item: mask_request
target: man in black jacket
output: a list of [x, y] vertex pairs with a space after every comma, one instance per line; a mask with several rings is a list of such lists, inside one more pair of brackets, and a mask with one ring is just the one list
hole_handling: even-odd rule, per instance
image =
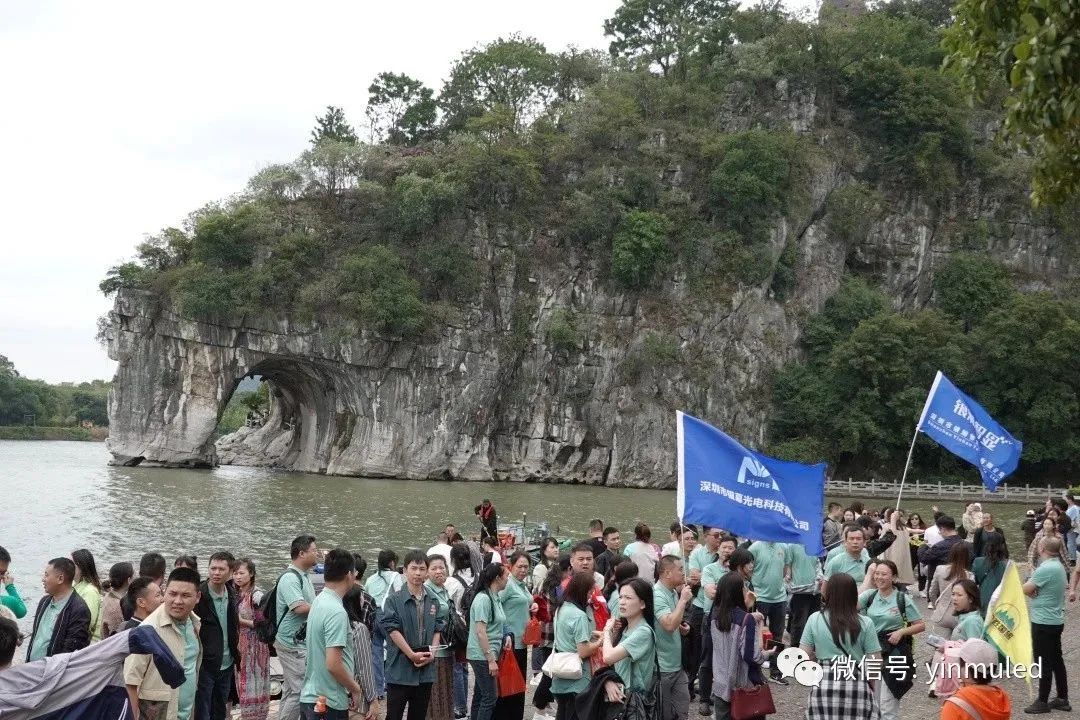
[[924, 545], [918, 548], [918, 562], [927, 566], [927, 577], [932, 577], [937, 567], [947, 562], [953, 546], [964, 541], [957, 532], [955, 521], [950, 516], [940, 515], [935, 523], [942, 536], [942, 540], [932, 545]]
[[39, 660], [56, 654], [67, 653], [87, 647], [90, 640], [90, 611], [85, 602], [72, 588], [75, 572], [75, 564], [68, 558], [61, 557], [50, 560], [43, 576], [42, 584], [46, 594], [39, 603], [35, 616], [33, 629], [27, 653], [27, 661]]
[[231, 693], [235, 665], [239, 660], [238, 639], [239, 621], [237, 607], [237, 599], [229, 581], [231, 577], [231, 554], [220, 552], [211, 556], [208, 568], [208, 579], [200, 587], [201, 596], [194, 611], [201, 621], [200, 638], [203, 648], [203, 656], [198, 685], [194, 720], [225, 720], [227, 706]]
[[863, 531], [865, 540], [865, 547], [870, 557], [876, 557], [888, 549], [896, 539], [896, 535], [890, 530], [886, 530], [884, 534], [881, 533], [881, 527], [870, 517], [863, 515], [858, 518], [856, 522]]

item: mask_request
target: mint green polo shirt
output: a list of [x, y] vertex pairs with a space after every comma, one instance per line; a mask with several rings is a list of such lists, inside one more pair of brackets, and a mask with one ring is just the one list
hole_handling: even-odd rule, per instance
[[[871, 619], [878, 633], [890, 632], [903, 628], [904, 624], [900, 613], [898, 600], [899, 592], [895, 589], [886, 597], [874, 588], [863, 592], [859, 595], [858, 606], [861, 614]], [[916, 604], [910, 595], [906, 595], [904, 612], [909, 622], [913, 623], [923, 618]]]
[[678, 597], [674, 590], [669, 589], [658, 581], [653, 587], [654, 610], [656, 621], [654, 631], [655, 645], [658, 658], [659, 672], [664, 673], [676, 672], [682, 669], [681, 656], [682, 638], [677, 626], [673, 632], [666, 632], [660, 624], [662, 618], [675, 611], [678, 603]]
[[788, 545], [788, 563], [791, 567], [792, 585], [796, 587], [811, 585], [816, 583], [821, 564], [818, 558], [807, 555], [804, 547], [800, 544], [793, 543]]
[[[590, 616], [571, 602], [565, 602], [559, 607], [554, 620], [554, 652], [577, 652], [579, 644], [591, 641], [594, 628], [594, 621]], [[575, 680], [553, 678], [551, 684], [551, 693], [556, 694], [579, 694], [588, 688], [591, 678], [591, 664], [589, 659], [582, 659], [582, 678]]]
[[[294, 642], [294, 637], [307, 618], [298, 615], [290, 609], [294, 604], [301, 602], [313, 603], [315, 596], [314, 589], [307, 573], [292, 565], [281, 577], [279, 581], [276, 602], [277, 615], [279, 622], [276, 640], [284, 646], [293, 649], [298, 649], [299, 645]], [[300, 578], [295, 574], [300, 572]]]
[[851, 576], [855, 580], [856, 584], [861, 584], [865, 578], [866, 570], [866, 564], [870, 559], [867, 551], [864, 548], [859, 559], [852, 558], [849, 553], [844, 552], [829, 559], [826, 563], [824, 573], [826, 579], [837, 573], [845, 573]]
[[881, 650], [874, 624], [870, 618], [860, 615], [861, 630], [857, 638], [843, 638], [840, 647], [834, 643], [827, 619], [827, 611], [813, 612], [809, 618], [800, 641], [801, 645], [811, 647], [814, 651], [816, 659], [819, 663], [841, 657], [851, 657], [857, 664], [867, 655]]
[[493, 599], [488, 590], [476, 594], [470, 607], [470, 629], [465, 656], [469, 660], [485, 662], [490, 659], [484, 655], [483, 650], [480, 645], [476, 629], [478, 623], [485, 623], [488, 640], [490, 649], [495, 651], [497, 660], [501, 653], [501, 643], [505, 630], [507, 618], [502, 604], [497, 598]]
[[953, 630], [949, 639], [955, 641], [964, 641], [970, 639], [982, 639], [984, 632], [984, 619], [979, 611], [975, 610], [960, 615], [957, 619], [957, 625]]
[[706, 598], [704, 599], [703, 609], [707, 617], [710, 613], [715, 600], [708, 597], [706, 591], [707, 585], [717, 585], [719, 580], [730, 570], [718, 561], [705, 566], [702, 572], [701, 589], [699, 596]]
[[208, 589], [221, 628], [223, 647], [222, 661], [220, 669], [225, 670], [232, 666], [234, 661], [229, 645], [228, 638], [228, 606], [229, 600], [227, 588], [219, 597], [208, 585]]
[[173, 622], [185, 640], [185, 656], [183, 661], [185, 677], [184, 682], [178, 690], [177, 713], [177, 720], [190, 720], [193, 716], [193, 709], [198, 683], [198, 667], [199, 643], [197, 634], [194, 627], [194, 623], [190, 617], [184, 622]]
[[1063, 625], [1065, 621], [1065, 598], [1067, 582], [1067, 573], [1058, 558], [1054, 557], [1042, 561], [1028, 580], [1038, 588], [1038, 592], [1031, 602], [1030, 622], [1038, 624], [1047, 625]]
[[30, 661], [40, 660], [46, 657], [57, 619], [66, 606], [71, 596], [70, 592], [66, 597], [58, 602], [54, 599], [48, 603], [45, 607], [34, 638], [29, 657]]
[[499, 600], [503, 608], [505, 617], [505, 632], [513, 633], [515, 649], [525, 649], [523, 638], [526, 625], [529, 619], [532, 596], [523, 583], [511, 575], [504, 590], [499, 593]]
[[342, 648], [342, 660], [348, 675], [353, 676], [357, 664], [349, 632], [349, 619], [339, 596], [329, 588], [325, 588], [314, 600], [307, 618], [306, 650], [307, 654], [305, 674], [300, 697], [300, 703], [315, 703], [320, 696], [325, 696], [328, 707], [341, 711], [347, 711], [349, 707], [348, 691], [333, 678], [326, 666], [327, 649], [332, 648]]
[[784, 582], [784, 569], [787, 562], [788, 551], [786, 544], [773, 542], [756, 541], [749, 548], [749, 552], [754, 556], [754, 570], [751, 579], [758, 602], [767, 603], [780, 603], [786, 600], [786, 590]]
[[[716, 553], [709, 552], [706, 546], [702, 544], [697, 546], [691, 553], [687, 563], [687, 576], [692, 570], [697, 570], [704, 574], [704, 569], [715, 560]], [[699, 591], [692, 601], [693, 606], [704, 610], [706, 598], [704, 592]], [[704, 582], [702, 582], [702, 587], [704, 586]]]
[[641, 618], [635, 627], [625, 630], [618, 646], [627, 650], [628, 656], [615, 663], [614, 668], [622, 680], [626, 689], [642, 692], [649, 690], [656, 667], [654, 648], [654, 636], [652, 628]]

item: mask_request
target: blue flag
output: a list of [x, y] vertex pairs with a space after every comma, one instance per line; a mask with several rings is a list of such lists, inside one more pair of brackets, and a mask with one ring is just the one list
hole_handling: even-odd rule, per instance
[[821, 555], [825, 475], [825, 463], [811, 466], [778, 460], [747, 449], [718, 429], [680, 411], [677, 415], [678, 497], [678, 515], [685, 522], [694, 522], [724, 529], [740, 536], [760, 540], [802, 544], [809, 556]]
[[936, 375], [920, 417], [918, 429], [954, 454], [979, 468], [984, 485], [993, 492], [1002, 480], [1016, 469], [1022, 452], [1022, 443], [1014, 438], [979, 405], [961, 391], [939, 371]]

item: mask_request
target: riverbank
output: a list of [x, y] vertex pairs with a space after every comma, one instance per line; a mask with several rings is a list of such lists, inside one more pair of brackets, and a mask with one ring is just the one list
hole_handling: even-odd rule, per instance
[[108, 429], [104, 427], [85, 428], [81, 427], [53, 427], [31, 426], [0, 426], [0, 440], [55, 441], [104, 441], [108, 436]]

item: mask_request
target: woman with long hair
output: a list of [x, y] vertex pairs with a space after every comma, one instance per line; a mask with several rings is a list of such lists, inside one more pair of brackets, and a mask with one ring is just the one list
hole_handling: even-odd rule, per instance
[[[877, 661], [881, 653], [873, 620], [858, 613], [858, 596], [855, 580], [847, 573], [836, 573], [827, 580], [823, 589], [823, 610], [813, 613], [808, 620], [799, 647], [822, 666], [823, 674], [820, 684], [812, 687], [807, 703], [806, 720], [866, 720], [877, 717], [876, 688], [874, 680], [868, 681], [860, 677], [856, 667], [867, 656]], [[850, 676], [833, 667], [839, 663], [854, 663], [857, 671]]]
[[980, 607], [983, 614], [987, 611], [993, 594], [1002, 582], [1009, 558], [1009, 553], [1004, 537], [992, 533], [986, 540], [983, 549], [983, 555], [976, 558], [973, 563], [973, 568], [974, 579], [979, 588], [980, 594]]
[[716, 585], [712, 614], [713, 621], [709, 623], [712, 647], [712, 705], [716, 720], [731, 720], [731, 696], [737, 688], [766, 684], [761, 670], [761, 663], [774, 652], [763, 648], [763, 635], [766, 625], [762, 613], [749, 613], [748, 594], [743, 577], [736, 572], [729, 572], [720, 578]]
[[[511, 554], [507, 562], [510, 571], [505, 588], [498, 594], [506, 617], [505, 632], [512, 636], [515, 659], [522, 676], [523, 681], [527, 680], [526, 674], [527, 648], [524, 642], [524, 631], [531, 614], [536, 606], [525, 583], [530, 571], [530, 563], [528, 554], [519, 550]], [[494, 715], [497, 720], [522, 720], [524, 715], [525, 693], [499, 698], [496, 704]]]
[[504, 564], [491, 563], [481, 571], [477, 580], [476, 590], [470, 609], [470, 626], [466, 655], [472, 667], [475, 684], [470, 720], [491, 720], [497, 697], [498, 660], [504, 645], [503, 639], [506, 617], [498, 594], [506, 587], [509, 574]]
[[1041, 552], [1043, 541], [1049, 538], [1058, 538], [1061, 543], [1059, 558], [1065, 568], [1070, 568], [1066, 547], [1066, 543], [1058, 528], [1058, 518], [1059, 514], [1056, 509], [1051, 509], [1042, 523], [1041, 529], [1036, 534], [1028, 549], [1028, 558], [1031, 571], [1035, 570], [1042, 561]]
[[237, 562], [232, 578], [237, 590], [239, 628], [238, 646], [241, 655], [237, 660], [235, 679], [241, 715], [241, 720], [267, 720], [270, 698], [269, 646], [260, 640], [254, 630], [255, 611], [264, 596], [256, 585], [256, 566], [250, 558], [241, 558]]
[[961, 580], [975, 578], [968, 568], [971, 562], [970, 545], [965, 542], [959, 542], [951, 548], [947, 563], [936, 568], [928, 593], [928, 607], [934, 607], [930, 619], [934, 626], [934, 634], [948, 638], [956, 624], [957, 618], [953, 611], [952, 596], [953, 585]]
[[576, 653], [581, 660], [581, 678], [574, 680], [556, 677], [552, 679], [551, 689], [557, 704], [556, 720], [577, 720], [576, 696], [588, 687], [591, 679], [591, 658], [600, 648], [603, 641], [599, 638], [591, 616], [587, 611], [595, 584], [595, 579], [590, 571], [573, 574], [564, 592], [563, 601], [555, 613], [555, 652]]
[[602, 657], [605, 664], [612, 666], [622, 682], [621, 686], [611, 680], [604, 684], [608, 702], [619, 703], [624, 702], [627, 692], [646, 693], [651, 687], [657, 670], [653, 629], [655, 624], [652, 587], [640, 578], [633, 578], [620, 585], [619, 592], [619, 619], [612, 617], [608, 622], [603, 634]]
[[984, 620], [980, 608], [980, 590], [973, 580], [963, 579], [953, 584], [951, 602], [958, 621], [949, 640], [962, 641], [974, 638], [981, 639], [983, 635]]
[[[464, 653], [457, 651], [454, 659], [453, 676], [455, 718], [464, 718], [468, 713], [468, 674], [469, 662]], [[471, 555], [469, 548], [463, 541], [456, 541], [451, 546], [451, 562], [448, 571], [451, 577], [461, 585], [463, 589], [472, 586], [474, 580]], [[457, 596], [456, 605], [459, 613], [463, 612], [461, 605], [461, 596]]]
[[74, 590], [86, 603], [90, 610], [91, 616], [90, 624], [91, 642], [96, 642], [102, 639], [101, 615], [102, 599], [102, 584], [99, 578], [93, 554], [87, 549], [78, 549], [71, 554], [71, 558], [76, 567]]
[[[435, 653], [436, 678], [432, 686], [427, 711], [427, 720], [453, 720], [455, 716], [454, 679], [454, 653], [445, 647]], [[433, 554], [428, 557], [428, 578], [424, 584], [425, 589], [435, 597], [443, 614], [449, 614], [450, 606], [459, 607], [464, 591], [461, 583], [453, 577], [449, 577], [446, 558], [439, 554]]]
[[[913, 636], [924, 631], [926, 626], [917, 605], [899, 585], [896, 565], [890, 560], [872, 560], [867, 576], [872, 579], [873, 587], [861, 593], [859, 597], [859, 608], [861, 613], [873, 622], [883, 657], [890, 668], [890, 673], [882, 673], [882, 680], [876, 687], [877, 698], [882, 720], [894, 720], [898, 716], [900, 699], [912, 687], [908, 682], [913, 679], [914, 663]], [[907, 668], [907, 675], [903, 674], [903, 668]], [[898, 663], [896, 658], [902, 658]]]
[[102, 638], [106, 638], [116, 633], [124, 621], [122, 608], [130, 582], [134, 574], [134, 568], [130, 562], [115, 563], [110, 569], [108, 582], [102, 600], [101, 618]]
[[898, 510], [892, 509], [884, 517], [888, 520], [883, 524], [884, 531], [892, 531], [896, 537], [894, 541], [882, 554], [883, 558], [892, 562], [896, 569], [894, 580], [895, 585], [905, 589], [916, 584], [916, 575], [911, 561], [910, 542], [911, 535], [902, 519], [902, 513]]
[[539, 551], [539, 560], [533, 569], [532, 578], [532, 589], [534, 593], [538, 593], [540, 588], [543, 583], [546, 576], [551, 568], [558, 563], [560, 555], [560, 548], [558, 540], [552, 537], [546, 537], [541, 541]]

